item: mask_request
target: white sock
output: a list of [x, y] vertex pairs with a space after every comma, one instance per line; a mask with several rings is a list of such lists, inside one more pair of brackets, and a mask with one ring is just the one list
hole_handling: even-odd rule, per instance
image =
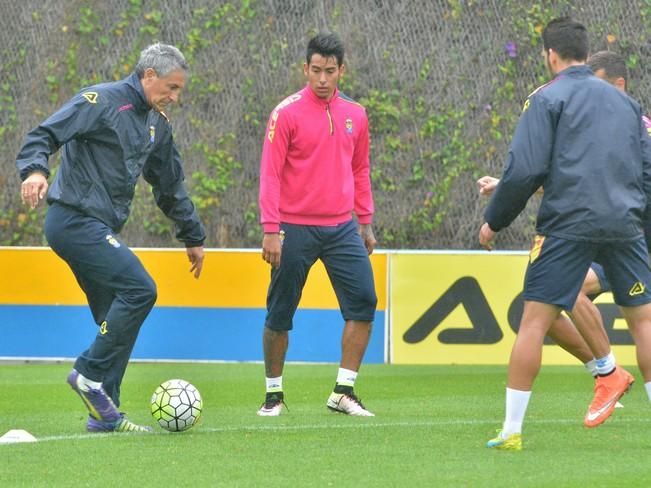
[[612, 352], [608, 352], [610, 353], [606, 357], [596, 359], [597, 371], [599, 375], [606, 375], [610, 373], [615, 369], [616, 363], [615, 358]]
[[650, 382], [646, 382], [644, 385], [645, 389], [647, 393], [647, 395], [650, 401], [651, 401], [651, 380]]
[[524, 391], [516, 390], [506, 387], [506, 411], [505, 420], [503, 426], [502, 434], [504, 438], [512, 434], [518, 433], [522, 433], [522, 426], [527, 407], [531, 396], [531, 391]]
[[79, 372], [77, 379], [77, 384], [80, 390], [86, 392], [92, 389], [96, 390], [102, 388], [102, 383], [100, 382], [93, 381], [85, 377]]
[[584, 364], [585, 367], [594, 378], [598, 375], [596, 358], [595, 360], [593, 357], [593, 359], [585, 363]]
[[282, 378], [282, 374], [281, 376], [273, 378], [266, 377], [266, 393], [277, 392], [283, 392]]
[[354, 386], [358, 372], [343, 368], [339, 368], [336, 383], [343, 386], [347, 386], [354, 387]]

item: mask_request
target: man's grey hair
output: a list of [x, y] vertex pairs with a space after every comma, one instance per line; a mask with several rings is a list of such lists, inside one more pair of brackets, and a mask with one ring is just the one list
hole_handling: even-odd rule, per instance
[[174, 71], [181, 70], [187, 72], [189, 68], [187, 61], [179, 49], [171, 45], [160, 43], [155, 43], [142, 50], [138, 61], [135, 68], [136, 74], [142, 79], [146, 69], [151, 68], [155, 71], [158, 77], [164, 77]]

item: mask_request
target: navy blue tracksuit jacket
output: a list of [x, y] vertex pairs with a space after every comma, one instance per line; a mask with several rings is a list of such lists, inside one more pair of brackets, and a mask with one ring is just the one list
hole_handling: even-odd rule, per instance
[[536, 228], [538, 234], [566, 239], [598, 242], [635, 240], [643, 235], [642, 224], [647, 203], [651, 201], [651, 144], [642, 120], [640, 106], [632, 99], [608, 83], [595, 77], [587, 65], [567, 67], [554, 80], [535, 91], [527, 100], [512, 141], [504, 173], [485, 212], [485, 220], [495, 232], [507, 227], [523, 209], [530, 196], [542, 185], [544, 192], [538, 215]]
[[151, 109], [146, 101], [138, 75], [133, 74], [123, 80], [96, 85], [83, 90], [27, 135], [25, 142], [17, 157], [17, 167], [23, 180], [32, 172], [38, 170], [49, 176], [48, 157], [63, 146], [61, 165], [48, 192], [48, 203], [59, 202], [101, 221], [118, 234], [127, 219], [137, 180], [140, 174], [151, 184], [157, 204], [166, 215], [176, 223], [177, 238], [188, 246], [202, 245], [205, 238], [205, 232], [196, 214], [194, 206], [185, 189], [181, 159], [173, 141], [171, 126], [163, 115]]
[[113, 235], [118, 233], [127, 219], [137, 180], [140, 174], [151, 184], [157, 204], [176, 225], [178, 238], [189, 247], [201, 246], [205, 239], [205, 231], [198, 218], [193, 204], [186, 192], [180, 157], [173, 141], [170, 124], [163, 115], [149, 108], [139, 78], [134, 74], [121, 81], [97, 85], [83, 90], [27, 135], [25, 143], [17, 156], [17, 167], [23, 180], [34, 171], [40, 171], [49, 176], [48, 157], [61, 147], [63, 160], [46, 197], [51, 205], [45, 220], [45, 234], [52, 249], [67, 262], [85, 293], [95, 322], [100, 326], [94, 341], [75, 361], [75, 369], [87, 378], [101, 382], [116, 406], [120, 406], [120, 386], [140, 328], [155, 302], [157, 295], [156, 286], [138, 258]]

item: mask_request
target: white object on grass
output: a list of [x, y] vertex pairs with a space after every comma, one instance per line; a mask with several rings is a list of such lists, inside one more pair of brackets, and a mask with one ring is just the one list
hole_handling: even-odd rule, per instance
[[25, 442], [37, 442], [37, 439], [31, 434], [25, 430], [19, 429], [11, 429], [0, 438], [0, 444], [18, 443]]

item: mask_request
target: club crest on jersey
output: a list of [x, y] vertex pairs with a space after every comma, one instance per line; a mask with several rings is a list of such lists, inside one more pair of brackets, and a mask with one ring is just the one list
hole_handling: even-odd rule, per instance
[[348, 118], [347, 118], [345, 122], [345, 127], [346, 131], [348, 134], [352, 134], [353, 132], [353, 124], [352, 119]]
[[115, 248], [117, 248], [121, 247], [121, 245], [116, 238], [115, 238], [110, 234], [108, 234], [105, 238], [108, 243]]
[[100, 326], [100, 334], [102, 335], [106, 335], [108, 332], [108, 326], [107, 321], [103, 321]]
[[96, 104], [98, 99], [98, 94], [99, 93], [90, 91], [82, 94], [82, 97], [86, 99], [88, 102], [92, 104]]
[[150, 126], [149, 131], [150, 139], [150, 143], [154, 143], [155, 139], [155, 126]]

